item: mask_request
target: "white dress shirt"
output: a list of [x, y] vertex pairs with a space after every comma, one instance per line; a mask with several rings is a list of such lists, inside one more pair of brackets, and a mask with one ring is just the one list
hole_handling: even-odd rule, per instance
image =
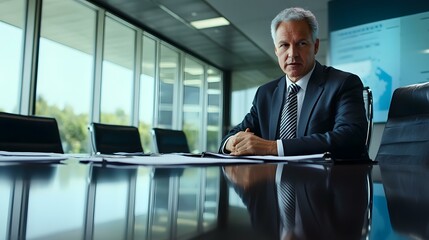
[[[297, 131], [299, 122], [300, 114], [302, 107], [304, 99], [307, 86], [312, 73], [315, 67], [315, 65], [314, 65], [311, 71], [308, 73], [303, 77], [296, 82], [296, 84], [300, 86], [300, 89], [297, 94], [297, 105], [298, 103], [297, 110]], [[277, 144], [278, 156], [284, 156], [283, 145], [283, 143], [281, 139], [277, 140]], [[287, 90], [290, 85], [294, 83], [289, 79], [287, 75], [286, 74], [285, 80], [286, 78], [286, 95], [287, 93], [288, 95]]]

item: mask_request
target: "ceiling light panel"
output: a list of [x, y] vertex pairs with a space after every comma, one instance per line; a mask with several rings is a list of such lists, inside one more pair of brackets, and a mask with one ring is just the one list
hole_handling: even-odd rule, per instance
[[216, 18], [206, 19], [202, 20], [194, 21], [191, 22], [191, 25], [198, 29], [203, 29], [222, 26], [228, 25], [230, 24], [229, 21], [222, 17], [218, 17]]

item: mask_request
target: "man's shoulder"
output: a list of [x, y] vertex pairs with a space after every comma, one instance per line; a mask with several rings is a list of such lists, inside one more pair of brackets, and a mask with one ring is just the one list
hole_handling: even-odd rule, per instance
[[354, 77], [358, 77], [356, 74], [339, 69], [332, 66], [320, 65], [320, 70], [325, 74], [332, 76], [336, 76], [342, 78], [347, 78], [352, 76]]

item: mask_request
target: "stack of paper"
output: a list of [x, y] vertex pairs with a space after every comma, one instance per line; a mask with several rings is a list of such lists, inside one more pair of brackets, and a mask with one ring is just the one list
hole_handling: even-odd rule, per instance
[[11, 162], [40, 163], [48, 163], [59, 162], [68, 158], [69, 157], [63, 154], [54, 153], [32, 152], [18, 152], [0, 151], [0, 162]]

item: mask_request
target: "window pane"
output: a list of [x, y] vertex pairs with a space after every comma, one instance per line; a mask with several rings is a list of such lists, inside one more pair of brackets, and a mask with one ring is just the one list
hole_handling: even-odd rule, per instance
[[143, 38], [141, 75], [140, 78], [140, 94], [139, 127], [142, 145], [145, 152], [151, 151], [152, 141], [151, 133], [151, 129], [153, 126], [153, 120], [155, 84], [155, 75], [156, 53], [156, 42], [152, 39], [148, 37], [144, 36]]
[[36, 103], [36, 114], [41, 115], [55, 117], [58, 121], [61, 136], [65, 152], [88, 152], [88, 133], [86, 129], [90, 108], [94, 56], [95, 30], [95, 22], [96, 14], [94, 10], [74, 1], [52, 0], [44, 0], [43, 5], [37, 82]]
[[179, 56], [178, 52], [171, 49], [161, 44], [160, 54], [159, 75], [160, 73], [159, 90], [159, 98], [158, 127], [165, 128], [173, 128], [173, 110], [176, 105], [173, 106], [175, 97], [175, 85], [177, 88], [178, 80], [178, 66]]
[[187, 137], [188, 142], [189, 146], [191, 152], [202, 152], [200, 141], [200, 136], [202, 117], [201, 91], [204, 75], [204, 71], [203, 66], [190, 58], [186, 57], [185, 60], [184, 76], [183, 89], [183, 129]]
[[0, 111], [18, 113], [20, 109], [18, 109], [20, 93], [20, 70], [22, 59], [23, 34], [24, 18], [24, 6], [25, 8], [24, 0], [17, 0], [13, 1], [5, 0], [0, 0], [0, 77]]
[[105, 28], [104, 51], [101, 99], [101, 114], [100, 118], [101, 122], [113, 124], [127, 125], [131, 125], [131, 118], [133, 98], [133, 76], [134, 62], [135, 40], [135, 31], [128, 27], [106, 16]]
[[234, 126], [240, 123], [249, 111], [252, 105], [252, 101], [257, 90], [257, 87], [251, 87], [247, 88], [233, 89], [231, 95], [231, 125]]
[[222, 76], [220, 71], [210, 68], [207, 71], [207, 83], [208, 81], [207, 90], [207, 149], [205, 150], [210, 151], [217, 152], [220, 144], [222, 118], [221, 120], [222, 107], [221, 103], [222, 95]]

